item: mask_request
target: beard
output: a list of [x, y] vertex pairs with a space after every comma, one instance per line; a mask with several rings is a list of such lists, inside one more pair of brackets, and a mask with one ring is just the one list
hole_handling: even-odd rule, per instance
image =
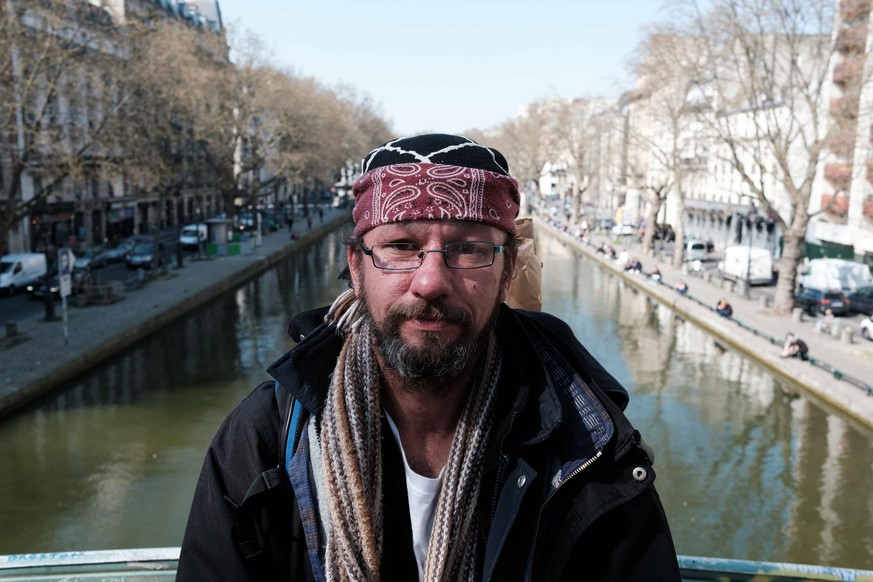
[[[499, 303], [495, 303], [488, 321], [482, 330], [475, 334], [471, 328], [471, 316], [462, 309], [446, 305], [440, 301], [429, 302], [421, 301], [408, 305], [396, 305], [390, 309], [384, 321], [378, 325], [372, 318], [365, 294], [361, 296], [376, 346], [386, 366], [406, 382], [410, 389], [421, 391], [437, 396], [443, 396], [451, 390], [452, 383], [478, 363], [480, 354], [484, 353], [496, 323]], [[456, 324], [462, 329], [457, 339], [451, 340], [436, 332], [419, 332], [422, 341], [416, 345], [404, 339], [399, 330], [404, 320], [426, 318]]]

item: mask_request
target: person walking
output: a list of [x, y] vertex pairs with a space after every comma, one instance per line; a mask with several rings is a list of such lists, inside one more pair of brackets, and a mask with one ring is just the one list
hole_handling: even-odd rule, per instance
[[367, 154], [354, 189], [353, 230], [346, 241], [348, 266], [343, 273], [351, 285], [328, 306], [295, 316], [288, 330], [299, 343], [267, 369], [273, 379], [258, 386], [224, 421], [208, 450], [194, 496], [178, 564], [178, 580], [580, 580], [680, 580], [678, 562], [666, 515], [654, 485], [653, 454], [623, 412], [629, 393], [580, 344], [567, 324], [549, 314], [509, 308], [505, 303], [516, 272], [516, 218], [519, 206], [518, 186], [503, 155], [463, 136], [431, 134], [393, 140]]

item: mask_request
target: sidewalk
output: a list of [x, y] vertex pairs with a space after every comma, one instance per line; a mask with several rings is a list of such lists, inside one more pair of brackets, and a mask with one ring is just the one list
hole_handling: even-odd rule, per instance
[[262, 235], [261, 245], [255, 248], [248, 242], [243, 245], [240, 254], [185, 261], [182, 269], [170, 269], [166, 276], [155, 278], [139, 289], [127, 292], [122, 300], [111, 304], [82, 307], [68, 306], [68, 341], [65, 342], [60, 304], [56, 304], [57, 321], [45, 322], [40, 314], [18, 321], [19, 337], [14, 339], [0, 338], [0, 417], [8, 414], [137, 342], [144, 337], [223, 292], [236, 287], [265, 271], [296, 250], [351, 221], [351, 210], [328, 208], [321, 221], [315, 214], [311, 230], [304, 219], [295, 220], [293, 232], [299, 238], [292, 241], [287, 227]]
[[[745, 299], [740, 294], [721, 287], [720, 280], [691, 276], [670, 265], [669, 261], [644, 255], [630, 236], [620, 247], [607, 234], [596, 234], [586, 243], [536, 218], [537, 227], [561, 240], [623, 279], [633, 287], [652, 296], [675, 311], [680, 316], [704, 329], [723, 343], [753, 359], [776, 375], [800, 387], [807, 395], [873, 429], [873, 397], [863, 389], [839, 378], [851, 377], [873, 386], [873, 342], [860, 337], [856, 328], [852, 344], [842, 338], [813, 333], [815, 321], [806, 314], [801, 322], [794, 321], [791, 314], [777, 315], [757, 298], [753, 288], [752, 299]], [[645, 273], [657, 266], [663, 276], [661, 284], [651, 284], [647, 275], [629, 273], [595, 249], [604, 241], [621, 251], [626, 250], [640, 258]], [[808, 344], [810, 357], [821, 365], [816, 365], [793, 358], [781, 358], [782, 342], [788, 331], [793, 331]], [[712, 309], [723, 296], [733, 306], [733, 318], [720, 318]], [[682, 279], [689, 287], [688, 296], [680, 296], [672, 287]]]
[[[21, 341], [0, 340], [0, 418], [126, 348], [190, 310], [264, 272], [292, 252], [350, 221], [350, 210], [326, 210], [323, 223], [316, 218], [310, 231], [303, 220], [295, 220], [294, 231], [300, 238], [292, 242], [286, 228], [263, 236], [261, 246], [255, 249], [247, 244], [239, 255], [186, 261], [182, 269], [171, 270], [167, 277], [155, 279], [139, 290], [129, 292], [124, 300], [108, 305], [68, 308], [69, 343], [65, 346], [62, 321], [44, 322], [40, 314], [18, 322]], [[791, 315], [777, 316], [757, 300], [749, 300], [721, 288], [717, 282], [689, 276], [665, 262], [640, 255], [646, 273], [657, 265], [663, 276], [662, 285], [651, 285], [646, 276], [629, 274], [594, 249], [603, 241], [615, 244], [608, 236], [594, 236], [587, 244], [537, 219], [537, 227], [567, 243], [643, 292], [651, 295], [729, 346], [746, 355], [819, 400], [869, 427], [873, 427], [873, 397], [820, 367], [791, 358], [779, 358], [786, 331], [794, 331], [808, 343], [813, 359], [869, 384], [873, 382], [873, 343], [856, 335], [851, 345], [840, 339], [812, 333], [813, 321], [793, 322]], [[733, 320], [719, 318], [711, 308], [722, 297], [727, 297], [734, 310]], [[672, 286], [682, 278], [690, 285], [688, 297], [679, 296]], [[634, 247], [623, 247], [633, 253]]]

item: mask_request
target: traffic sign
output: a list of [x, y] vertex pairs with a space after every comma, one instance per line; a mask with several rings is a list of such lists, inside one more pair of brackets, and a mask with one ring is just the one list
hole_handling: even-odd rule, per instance
[[58, 267], [60, 276], [66, 275], [69, 276], [72, 272], [75, 262], [75, 256], [72, 250], [68, 247], [64, 247], [58, 250]]
[[60, 295], [63, 299], [71, 294], [71, 274], [63, 274], [59, 276], [60, 282]]

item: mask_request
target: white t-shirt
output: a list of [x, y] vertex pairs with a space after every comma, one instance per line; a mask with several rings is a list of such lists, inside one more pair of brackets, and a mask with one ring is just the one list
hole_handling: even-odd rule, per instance
[[437, 500], [443, 477], [444, 467], [436, 478], [430, 478], [420, 475], [412, 470], [408, 464], [398, 430], [394, 422], [386, 412], [386, 418], [401, 451], [405, 471], [409, 511], [412, 531], [413, 549], [418, 568], [419, 579], [423, 581], [428, 548]]

